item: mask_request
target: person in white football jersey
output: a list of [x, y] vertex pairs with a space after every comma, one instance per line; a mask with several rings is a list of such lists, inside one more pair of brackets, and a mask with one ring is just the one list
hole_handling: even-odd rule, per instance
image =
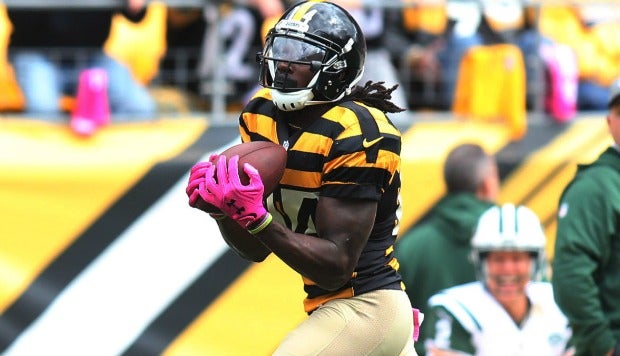
[[425, 343], [428, 355], [567, 355], [567, 345], [571, 332], [567, 319], [555, 303], [550, 282], [540, 282], [545, 266], [545, 251], [546, 239], [539, 220], [535, 213], [526, 207], [506, 204], [490, 208], [480, 217], [472, 241], [472, 260], [477, 272], [478, 281], [464, 284], [446, 289], [436, 294], [429, 300], [430, 310], [422, 327], [428, 328]]

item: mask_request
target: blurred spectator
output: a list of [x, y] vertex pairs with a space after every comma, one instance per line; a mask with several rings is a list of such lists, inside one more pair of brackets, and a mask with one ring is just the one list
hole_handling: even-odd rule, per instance
[[580, 2], [579, 4], [561, 5], [541, 5], [539, 17], [539, 29], [542, 34], [556, 42], [567, 45], [574, 50], [577, 61], [579, 78], [577, 104], [578, 110], [607, 110], [607, 91], [612, 82], [620, 77], [620, 42], [618, 34], [620, 30], [620, 5], [609, 3], [592, 3]]
[[0, 4], [0, 111], [4, 112], [11, 111], [22, 111], [25, 105], [25, 101], [20, 87], [15, 77], [13, 66], [8, 57], [8, 46], [12, 30], [12, 25], [8, 17], [8, 12], [5, 4]]
[[490, 208], [481, 216], [472, 240], [472, 258], [478, 281], [452, 287], [432, 296], [429, 302], [431, 309], [426, 315], [425, 322], [429, 337], [424, 341], [429, 355], [538, 355], [553, 356], [568, 355], [566, 347], [571, 331], [566, 318], [555, 303], [551, 283], [540, 281], [545, 268], [545, 251], [546, 239], [539, 220], [534, 212], [523, 206], [515, 207], [512, 203]]
[[257, 9], [261, 15], [262, 19], [268, 19], [273, 17], [277, 17], [281, 16], [287, 6], [286, 1], [278, 0], [247, 0], [249, 5]]
[[525, 6], [523, 0], [482, 0], [481, 16], [478, 31], [481, 35], [485, 45], [498, 44], [502, 43], [515, 45], [520, 49], [524, 59], [526, 78], [526, 95], [528, 106], [533, 107], [543, 94], [544, 80], [542, 69], [543, 63], [539, 52], [541, 44], [550, 42], [549, 38], [543, 38], [536, 27], [536, 9], [532, 6]]
[[562, 193], [558, 210], [557, 231], [554, 252], [552, 284], [557, 302], [569, 319], [574, 331], [571, 343], [576, 349], [575, 356], [603, 355], [616, 356], [620, 355], [620, 188], [620, 106], [620, 80], [611, 86], [607, 96], [608, 104], [606, 122], [613, 143], [608, 147], [591, 163], [579, 165], [574, 176]]
[[[443, 171], [447, 192], [428, 214], [398, 241], [395, 252], [400, 265], [399, 271], [406, 286], [406, 291], [412, 304], [423, 312], [428, 311], [427, 300], [435, 293], [445, 288], [475, 280], [475, 270], [469, 259], [471, 237], [479, 217], [486, 210], [496, 201], [499, 191], [499, 176], [495, 158], [484, 151], [478, 144], [460, 144], [450, 151], [445, 161]], [[423, 343], [417, 343], [416, 350], [420, 355], [424, 355]], [[421, 340], [425, 335], [425, 322], [421, 328]]]
[[[408, 104], [406, 94], [407, 88], [403, 85], [398, 77], [398, 71], [391, 58], [389, 51], [386, 50], [384, 45], [385, 37], [385, 17], [386, 9], [382, 6], [386, 5], [384, 0], [377, 1], [373, 3], [373, 7], [362, 6], [362, 1], [358, 0], [333, 0], [331, 1], [345, 8], [354, 18], [360, 26], [366, 39], [367, 51], [366, 60], [367, 64], [363, 76], [359, 82], [364, 85], [367, 81], [384, 82], [388, 88], [398, 84], [399, 88], [392, 93], [392, 102], [401, 108], [408, 109]], [[410, 123], [411, 117], [407, 110], [399, 113], [392, 113], [388, 116], [393, 122], [406, 124]]]
[[[210, 83], [201, 88], [201, 94], [212, 95], [217, 91], [226, 93], [227, 97], [235, 101], [240, 101], [248, 91], [254, 88], [258, 72], [258, 68], [255, 62], [255, 53], [260, 49], [259, 26], [258, 19], [252, 9], [246, 6], [238, 5], [226, 5], [222, 6], [206, 5], [204, 11], [207, 27], [203, 36], [202, 51], [197, 69], [199, 78], [205, 83]], [[211, 82], [219, 75], [225, 79], [226, 87], [218, 87]]]
[[177, 85], [181, 82], [185, 85], [185, 89], [194, 94], [199, 94], [199, 82], [196, 71], [200, 51], [199, 49], [203, 41], [207, 23], [203, 15], [203, 10], [199, 8], [179, 8], [169, 7], [167, 13], [166, 39], [167, 47], [167, 54], [162, 61], [161, 66], [162, 73], [161, 80], [166, 84]]
[[[398, 8], [390, 11], [386, 39], [386, 45], [395, 60], [399, 62], [404, 75], [410, 80], [408, 101], [413, 108], [426, 107], [445, 109], [451, 109], [461, 60], [466, 52], [473, 46], [507, 43], [517, 45], [527, 59], [537, 55], [538, 33], [532, 25], [532, 18], [519, 0], [467, 2], [451, 0], [432, 0], [412, 7]], [[528, 76], [535, 78], [533, 71], [528, 66]]]
[[[61, 111], [61, 99], [66, 95], [75, 96], [79, 73], [84, 69], [98, 67], [105, 70], [108, 78], [108, 93], [110, 108], [113, 114], [128, 115], [139, 118], [149, 118], [156, 114], [156, 104], [148, 92], [146, 87], [134, 79], [129, 68], [103, 52], [103, 46], [110, 32], [113, 15], [119, 11], [133, 21], [140, 21], [145, 13], [145, 0], [128, 0], [126, 8], [93, 9], [89, 8], [53, 9], [38, 10], [26, 9], [9, 9], [9, 16], [14, 28], [10, 43], [9, 54], [15, 69], [17, 79], [26, 99], [26, 113], [45, 115], [45, 118], [59, 119]], [[71, 56], [66, 56], [68, 49]], [[81, 49], [88, 49], [84, 53]]]
[[[207, 4], [203, 10], [203, 20], [206, 26], [202, 34], [200, 59], [197, 64], [197, 74], [201, 82], [209, 84], [201, 86], [199, 93], [207, 95], [213, 95], [215, 90], [224, 91], [228, 97], [234, 101], [242, 103], [257, 90], [256, 79], [258, 75], [258, 68], [255, 62], [257, 53], [262, 48], [261, 25], [264, 21], [281, 15], [284, 11], [284, 3], [280, 0], [249, 0], [247, 1], [225, 1], [222, 5]], [[218, 76], [223, 77], [227, 86], [223, 88], [215, 88], [214, 84]]]
[[[402, 77], [407, 86], [409, 104], [413, 109], [423, 107], [446, 109], [450, 107], [452, 97], [445, 86], [456, 80], [456, 69], [458, 65], [458, 60], [467, 47], [477, 44], [459, 36], [452, 36], [455, 21], [448, 21], [445, 0], [438, 0], [419, 5], [409, 7], [388, 9], [387, 14], [385, 41], [386, 48], [403, 73]], [[441, 63], [440, 56], [446, 61], [456, 58], [453, 63]], [[453, 68], [455, 73], [443, 73], [444, 68], [448, 69]], [[453, 43], [446, 45], [447, 39], [453, 39]], [[453, 75], [453, 80], [448, 79], [449, 75]]]
[[[260, 35], [260, 24], [267, 19], [280, 16], [284, 10], [284, 4], [279, 0], [256, 0], [242, 1], [227, 0], [214, 3], [206, 3], [204, 8], [168, 8], [166, 41], [168, 46], [168, 55], [161, 64], [165, 74], [162, 79], [167, 82], [176, 84], [180, 81], [186, 83], [189, 91], [198, 95], [210, 95], [210, 85], [216, 70], [223, 70], [223, 76], [227, 83], [232, 83], [228, 95], [234, 99], [243, 98], [249, 88], [253, 88], [258, 74], [254, 65], [255, 54], [262, 46]], [[215, 63], [223, 58], [224, 62], [221, 66]], [[205, 81], [210, 84], [203, 85]], [[181, 71], [177, 66], [182, 66]]]

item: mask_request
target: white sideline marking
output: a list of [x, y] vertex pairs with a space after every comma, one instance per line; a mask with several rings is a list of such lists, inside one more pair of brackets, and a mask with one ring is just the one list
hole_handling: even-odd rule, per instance
[[[114, 355], [122, 353], [158, 315], [228, 248], [221, 237], [214, 221], [198, 210], [189, 207], [185, 192], [188, 176], [186, 175], [140, 217], [67, 286], [50, 305], [7, 349], [5, 355], [77, 355]], [[237, 139], [213, 152], [220, 152], [238, 141]], [[207, 160], [211, 152], [201, 158]]]

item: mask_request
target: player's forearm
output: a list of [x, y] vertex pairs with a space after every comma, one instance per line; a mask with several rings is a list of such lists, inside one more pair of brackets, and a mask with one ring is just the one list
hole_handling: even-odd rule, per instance
[[243, 258], [249, 260], [256, 262], [262, 262], [271, 252], [260, 240], [251, 234], [234, 221], [228, 218], [223, 219], [218, 221], [218, 225], [223, 238], [228, 245], [239, 255]]
[[341, 287], [351, 278], [352, 268], [346, 256], [333, 241], [312, 236], [297, 233], [276, 222], [274, 222], [255, 236], [260, 240], [285, 263], [301, 275], [311, 280], [322, 288], [329, 290], [335, 290]]

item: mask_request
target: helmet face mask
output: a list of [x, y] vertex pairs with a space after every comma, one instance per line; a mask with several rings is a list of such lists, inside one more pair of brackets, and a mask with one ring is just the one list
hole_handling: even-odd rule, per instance
[[[339, 100], [351, 90], [362, 76], [366, 52], [365, 41], [360, 28], [350, 14], [340, 7], [329, 2], [307, 1], [296, 5], [286, 11], [274, 28], [269, 31], [263, 51], [256, 56], [260, 67], [260, 84], [264, 87], [271, 89], [273, 101], [282, 110], [288, 111], [301, 109], [307, 105], [317, 104]], [[313, 74], [306, 84], [299, 80], [293, 73], [300, 70]]]
[[[266, 87], [284, 92], [291, 92], [300, 90], [311, 89], [316, 82], [318, 77], [319, 71], [328, 64], [324, 64], [325, 57], [327, 56], [325, 49], [296, 39], [283, 36], [274, 36], [266, 42], [264, 53], [261, 57], [261, 84]], [[306, 83], [301, 83], [290, 76], [293, 67], [301, 68], [315, 75]]]

